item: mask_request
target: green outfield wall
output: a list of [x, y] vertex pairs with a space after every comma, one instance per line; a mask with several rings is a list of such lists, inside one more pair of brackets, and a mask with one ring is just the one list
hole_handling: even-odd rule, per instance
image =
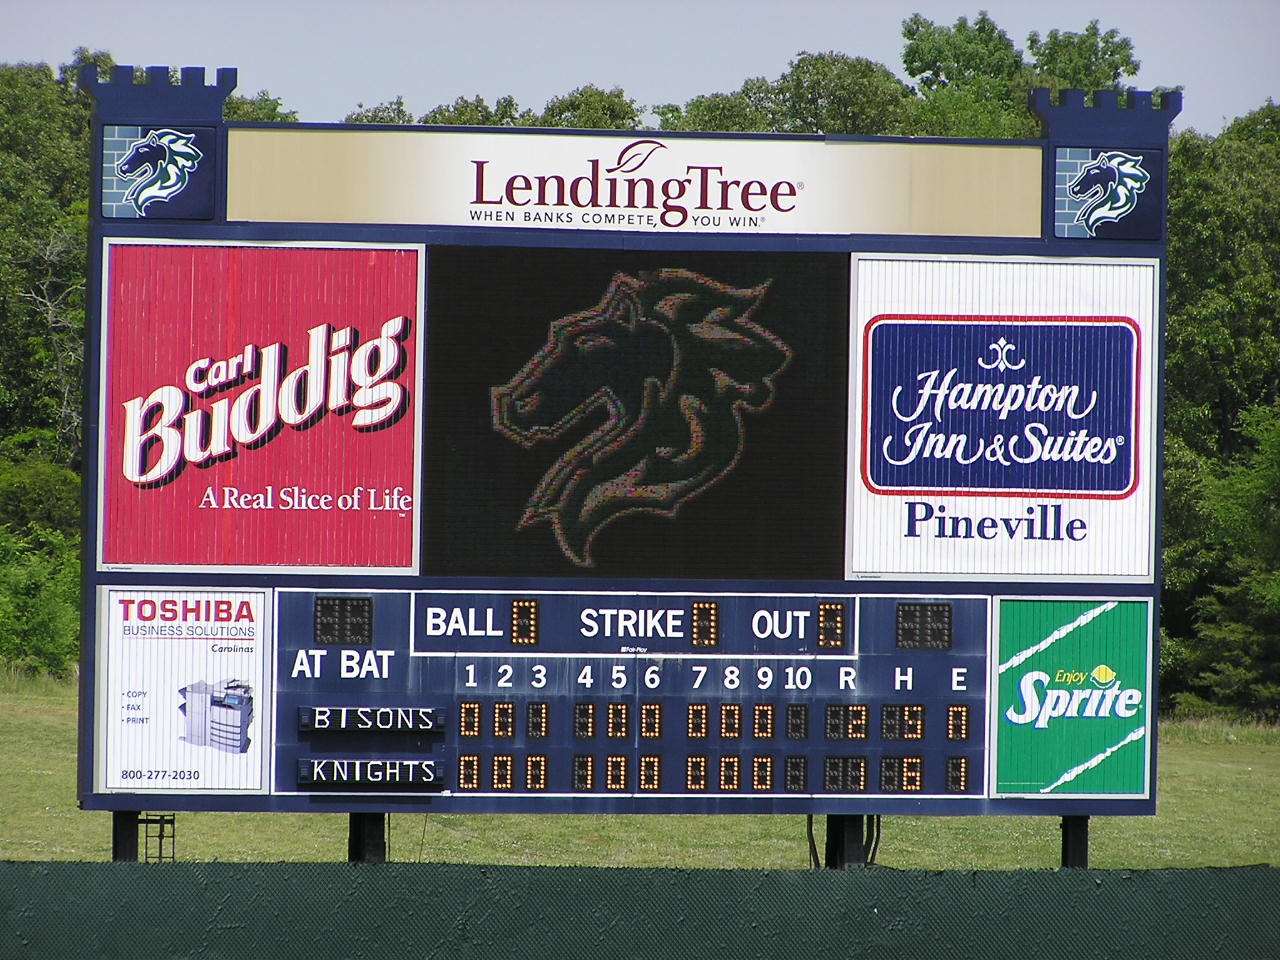
[[702, 871], [583, 868], [532, 868], [461, 865], [0, 863], [0, 956], [3, 960], [296, 958], [633, 958], [965, 958], [1272, 958], [1280, 956], [1280, 870], [1269, 867], [1152, 871], [907, 872], [875, 867], [843, 871]]

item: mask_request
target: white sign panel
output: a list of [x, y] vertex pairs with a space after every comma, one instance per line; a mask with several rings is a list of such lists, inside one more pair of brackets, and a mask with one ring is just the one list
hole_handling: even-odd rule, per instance
[[1157, 261], [884, 257], [856, 257], [853, 271], [846, 574], [850, 579], [887, 577], [1153, 581], [1155, 555], [1155, 329], [1159, 275]]
[[228, 131], [228, 219], [250, 221], [356, 223], [427, 223], [440, 225], [659, 233], [848, 234], [1039, 237], [1042, 160], [1039, 146], [847, 141], [788, 138], [756, 139], [649, 136], [634, 138], [555, 134], [448, 133], [405, 130], [334, 130], [249, 128]]
[[106, 626], [99, 648], [97, 715], [97, 789], [108, 792], [243, 793], [266, 792], [266, 769], [270, 742], [270, 666], [273, 647], [268, 590], [226, 590], [103, 589], [99, 594], [99, 622]]

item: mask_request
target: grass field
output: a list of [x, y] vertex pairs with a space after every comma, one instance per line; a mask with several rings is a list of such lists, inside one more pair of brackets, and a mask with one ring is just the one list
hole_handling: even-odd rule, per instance
[[[1090, 865], [1101, 870], [1280, 864], [1280, 729], [1186, 722], [1161, 726], [1157, 817], [1092, 818], [1090, 834]], [[676, 817], [425, 815], [392, 815], [390, 859], [404, 861], [699, 868], [806, 869], [809, 857], [803, 816]], [[0, 675], [0, 860], [108, 860], [110, 853], [110, 813], [78, 811], [75, 798], [76, 692], [73, 684]], [[1058, 819], [1025, 817], [885, 817], [878, 863], [902, 870], [1055, 868], [1060, 860]], [[177, 818], [177, 858], [192, 861], [341, 861], [346, 857], [347, 819], [344, 815], [180, 813]], [[821, 850], [823, 817], [814, 818]]]

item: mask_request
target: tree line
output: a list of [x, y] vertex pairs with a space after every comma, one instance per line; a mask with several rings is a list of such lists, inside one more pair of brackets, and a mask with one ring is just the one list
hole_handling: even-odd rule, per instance
[[[1215, 135], [1184, 129], [1170, 141], [1166, 316], [1163, 596], [1160, 672], [1162, 708], [1190, 716], [1210, 713], [1280, 720], [1280, 306], [1280, 107], [1270, 100]], [[0, 63], [0, 659], [14, 669], [61, 674], [72, 669], [78, 650], [81, 416], [91, 103], [75, 86], [81, 65], [114, 66], [110, 54], [79, 48], [66, 65]], [[838, 52], [800, 52], [777, 78], [750, 77], [736, 90], [695, 95], [684, 103], [643, 106], [618, 89], [583, 85], [532, 110], [512, 97], [463, 97], [416, 114], [399, 95], [373, 106], [355, 105], [345, 122], [642, 130], [894, 135], [1010, 139], [1038, 137], [1039, 123], [1026, 104], [1029, 89], [1124, 90], [1140, 68], [1130, 39], [1093, 21], [1080, 31], [1031, 32], [1022, 49], [983, 12], [946, 26], [915, 15], [903, 21], [903, 82], [883, 64]], [[297, 116], [268, 91], [229, 98], [224, 116], [233, 121], [294, 122]]]

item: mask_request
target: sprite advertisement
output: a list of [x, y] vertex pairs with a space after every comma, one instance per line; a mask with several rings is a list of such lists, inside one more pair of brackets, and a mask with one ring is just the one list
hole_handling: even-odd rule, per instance
[[998, 662], [995, 681], [997, 700], [992, 722], [995, 740], [994, 795], [1102, 797], [1149, 797], [1150, 712], [1149, 653], [1150, 606], [1146, 600], [1004, 600], [999, 601]]

